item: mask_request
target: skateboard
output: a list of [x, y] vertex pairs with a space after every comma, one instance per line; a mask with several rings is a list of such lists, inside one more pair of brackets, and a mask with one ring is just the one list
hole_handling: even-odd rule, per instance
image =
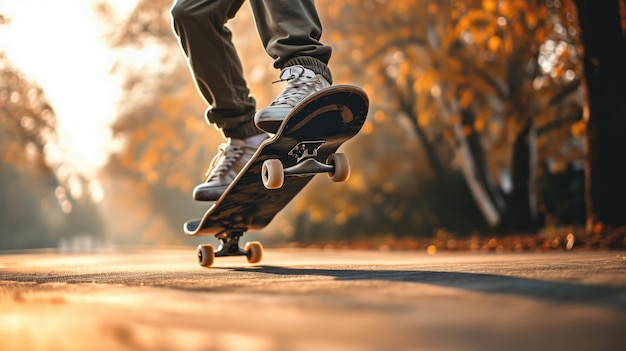
[[279, 212], [319, 173], [327, 173], [332, 181], [339, 182], [346, 181], [350, 173], [349, 159], [343, 154], [335, 152], [343, 143], [357, 134], [365, 122], [369, 107], [368, 97], [364, 90], [358, 87], [349, 85], [335, 85], [317, 92], [304, 99], [287, 115], [274, 135], [262, 143], [253, 156], [243, 168], [226, 190], [205, 213], [202, 218], [187, 221], [184, 225], [184, 233], [189, 236], [206, 236], [213, 235], [222, 242], [217, 251], [209, 244], [202, 244], [198, 246], [197, 252], [199, 264], [204, 267], [210, 267], [214, 262], [215, 257], [232, 256], [246, 256], [249, 263], [259, 263], [263, 255], [263, 248], [260, 242], [249, 242], [243, 250], [239, 244], [240, 238], [248, 231], [261, 229], [269, 224], [275, 216]]

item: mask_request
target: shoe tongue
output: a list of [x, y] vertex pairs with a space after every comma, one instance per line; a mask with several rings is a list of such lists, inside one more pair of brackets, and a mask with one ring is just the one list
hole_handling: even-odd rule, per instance
[[294, 65], [296, 66], [291, 66], [286, 68], [281, 71], [280, 80], [283, 81], [294, 79], [307, 74], [310, 76], [314, 76], [314, 72], [299, 65]]
[[268, 138], [268, 135], [264, 133], [246, 138], [244, 141], [246, 145], [256, 147], [260, 146], [260, 144]]
[[232, 139], [231, 137], [229, 144], [228, 142], [228, 146], [237, 146], [239, 147], [245, 145], [245, 141], [241, 139]]

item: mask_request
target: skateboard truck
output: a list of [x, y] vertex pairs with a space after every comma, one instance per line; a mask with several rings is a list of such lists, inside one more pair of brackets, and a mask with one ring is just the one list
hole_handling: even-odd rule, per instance
[[350, 166], [348, 158], [344, 154], [338, 153], [333, 153], [329, 155], [325, 163], [318, 161], [318, 149], [326, 142], [323, 140], [315, 140], [311, 141], [303, 141], [295, 145], [288, 154], [296, 158], [296, 164], [285, 169], [282, 163], [279, 159], [269, 159], [264, 161], [261, 172], [263, 183], [267, 189], [277, 189], [283, 186], [285, 176], [297, 176], [301, 177], [312, 176], [318, 173], [328, 173], [331, 180], [335, 182], [342, 182], [348, 179], [350, 172]]
[[289, 151], [288, 155], [292, 156], [296, 158], [296, 162], [299, 163], [304, 159], [313, 158], [317, 157], [317, 150], [326, 142], [323, 140], [315, 140], [313, 141], [303, 141], [297, 144]]
[[239, 245], [239, 240], [244, 234], [247, 229], [229, 229], [215, 235], [216, 238], [222, 242], [218, 248], [218, 250], [214, 250], [213, 246], [209, 244], [202, 244], [198, 246], [197, 251], [199, 264], [204, 267], [209, 267], [213, 264], [215, 257], [236, 256], [246, 256], [249, 263], [257, 263], [261, 261], [263, 253], [263, 248], [260, 242], [256, 241], [248, 242], [243, 250]]
[[233, 229], [216, 235], [216, 238], [222, 242], [217, 251], [215, 251], [215, 257], [234, 256], [247, 256], [246, 251], [239, 247], [239, 240], [244, 234], [246, 230]]
[[294, 166], [284, 169], [284, 176], [311, 176], [317, 173], [329, 172], [333, 172], [333, 167], [329, 165], [320, 162], [315, 159], [318, 154], [318, 149], [326, 142], [323, 140], [317, 140], [313, 141], [303, 141], [294, 146], [288, 154], [296, 158], [296, 163]]

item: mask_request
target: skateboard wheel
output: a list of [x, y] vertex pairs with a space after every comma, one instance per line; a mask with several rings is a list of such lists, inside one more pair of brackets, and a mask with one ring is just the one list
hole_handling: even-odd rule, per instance
[[327, 159], [327, 164], [334, 166], [334, 170], [328, 173], [330, 178], [334, 182], [345, 182], [349, 178], [350, 174], [350, 165], [348, 157], [342, 153], [334, 153], [329, 155]]
[[260, 242], [256, 241], [251, 241], [253, 242], [248, 242], [245, 247], [246, 254], [247, 258], [247, 261], [252, 264], [257, 263], [261, 261], [263, 256], [263, 248]]
[[263, 162], [261, 174], [264, 186], [268, 189], [277, 189], [283, 186], [284, 180], [284, 169], [281, 161], [277, 159], [269, 159]]
[[197, 249], [198, 261], [201, 267], [211, 267], [214, 262], [215, 255], [213, 246], [209, 244], [200, 244]]

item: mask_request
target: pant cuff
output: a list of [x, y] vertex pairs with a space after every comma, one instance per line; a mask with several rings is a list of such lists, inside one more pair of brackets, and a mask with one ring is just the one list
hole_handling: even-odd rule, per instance
[[299, 65], [311, 70], [316, 73], [321, 75], [332, 85], [332, 75], [327, 65], [323, 62], [315, 58], [307, 56], [301, 56], [292, 58], [286, 61], [282, 68], [285, 68], [290, 66]]
[[255, 124], [253, 119], [245, 122], [234, 128], [222, 129], [223, 135], [228, 138], [239, 139], [243, 139], [260, 134], [265, 133], [257, 128]]

